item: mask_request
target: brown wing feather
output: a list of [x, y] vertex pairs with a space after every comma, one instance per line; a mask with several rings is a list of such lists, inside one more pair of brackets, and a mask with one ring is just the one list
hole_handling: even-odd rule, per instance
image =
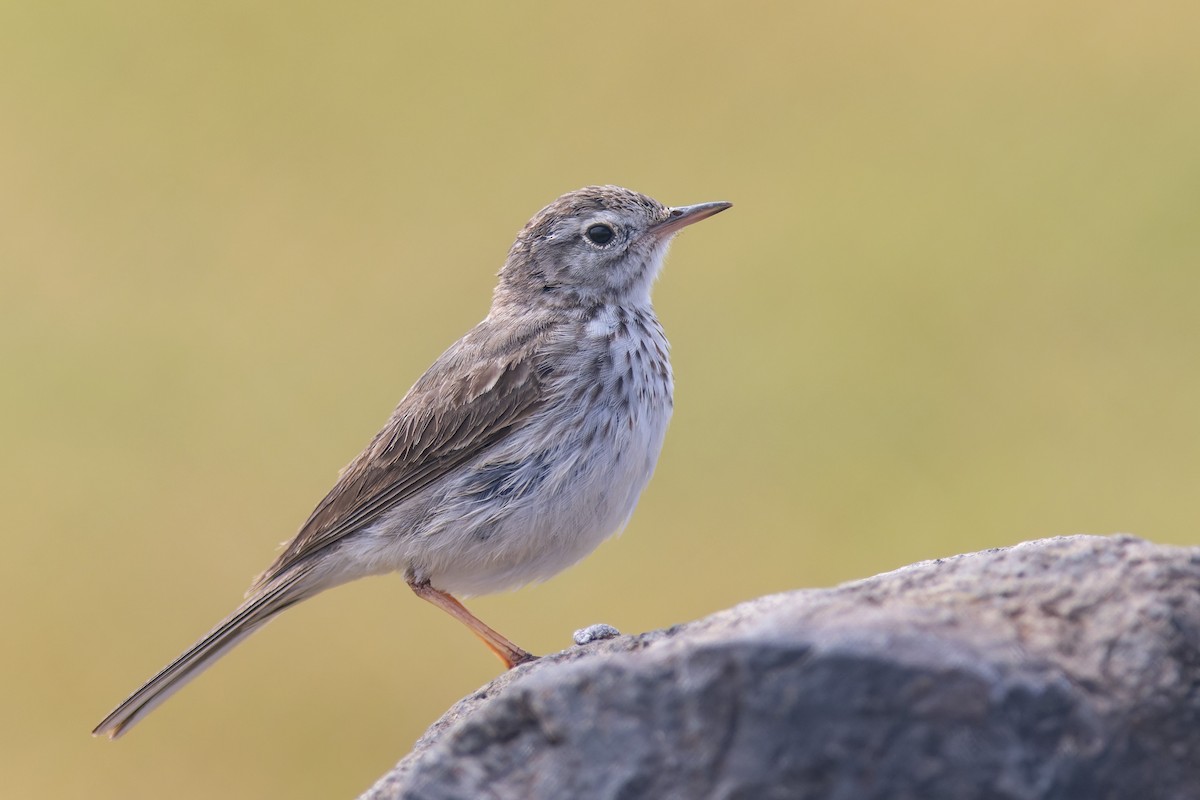
[[406, 395], [373, 441], [346, 469], [281, 555], [256, 581], [251, 592], [296, 564], [377, 519], [380, 515], [460, 465], [482, 453], [524, 423], [544, 402], [543, 382], [536, 367], [541, 336], [547, 326], [533, 326], [522, 336], [508, 339], [508, 349], [483, 352], [471, 343], [489, 339], [477, 328], [444, 353]]

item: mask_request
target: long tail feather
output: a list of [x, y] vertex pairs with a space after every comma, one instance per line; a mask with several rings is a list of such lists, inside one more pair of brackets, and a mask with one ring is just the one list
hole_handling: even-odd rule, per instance
[[259, 590], [195, 644], [144, 684], [110, 713], [93, 731], [93, 735], [104, 735], [116, 739], [236, 645], [283, 610], [314, 594], [319, 590], [304, 578], [309, 577], [309, 569], [295, 569]]

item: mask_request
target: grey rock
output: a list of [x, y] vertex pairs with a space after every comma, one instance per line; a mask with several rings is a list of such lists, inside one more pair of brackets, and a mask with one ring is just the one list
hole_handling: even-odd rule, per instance
[[368, 800], [665, 799], [977, 800], [1124, 799], [1181, 800], [1200, 797], [1200, 549], [1158, 546], [1130, 536], [1073, 536], [925, 562], [843, 586], [763, 597], [684, 626], [589, 643], [512, 670], [452, 707], [364, 797]]
[[576, 645], [584, 645], [596, 641], [613, 638], [621, 634], [615, 627], [602, 623], [598, 623], [579, 630], [575, 631], [572, 638]]

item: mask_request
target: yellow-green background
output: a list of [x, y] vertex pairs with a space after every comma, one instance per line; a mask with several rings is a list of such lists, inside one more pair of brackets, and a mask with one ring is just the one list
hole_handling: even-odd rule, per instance
[[498, 664], [459, 626], [386, 577], [347, 586], [287, 613], [114, 745], [87, 735], [111, 706], [228, 611], [429, 361], [482, 315], [511, 236], [533, 212], [562, 192], [592, 182], [623, 183], [674, 205], [728, 198], [736, 208], [680, 237], [655, 297], [675, 350], [678, 407], [658, 473], [625, 535], [550, 584], [471, 603], [494, 626], [538, 653], [566, 647], [572, 629], [603, 620], [631, 633], [686, 620], [764, 593], [854, 579], [918, 560], [1056, 534], [1131, 531], [1160, 542], [1196, 543], [1200, 485], [1200, 8], [1194, 2], [521, 3], [0, 3], [0, 500], [4, 545], [0, 568], [0, 780], [4, 797], [177, 798], [352, 797], [385, 771], [448, 704], [497, 674]]

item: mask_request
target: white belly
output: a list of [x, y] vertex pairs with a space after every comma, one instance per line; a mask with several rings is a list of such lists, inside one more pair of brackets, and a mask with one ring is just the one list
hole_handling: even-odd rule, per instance
[[[672, 388], [666, 341], [652, 314], [637, 321], [647, 329], [648, 339], [612, 342], [604, 365], [596, 366], [595, 347], [579, 349], [580, 363], [567, 365], [556, 387], [555, 399], [518, 431], [435, 492], [418, 519], [400, 514], [383, 519], [358, 546], [368, 548], [381, 569], [399, 569], [440, 589], [465, 596], [490, 593], [549, 578], [578, 561], [624, 527], [653, 472], [672, 411]], [[600, 338], [606, 329], [593, 323], [588, 332]]]

